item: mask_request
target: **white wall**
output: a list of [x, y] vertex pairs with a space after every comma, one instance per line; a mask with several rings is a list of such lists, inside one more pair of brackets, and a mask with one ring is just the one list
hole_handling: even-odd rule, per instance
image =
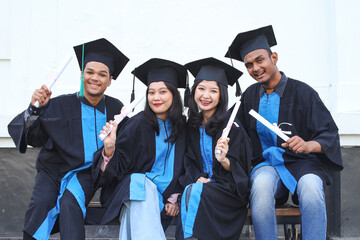
[[[58, 0], [0, 0], [2, 11], [0, 18], [0, 99], [1, 103], [0, 120], [0, 147], [13, 146], [7, 132], [7, 124], [17, 114], [27, 107], [33, 91], [43, 84], [66, 55], [73, 52], [72, 46], [103, 37], [114, 43], [131, 60], [117, 79], [108, 90], [108, 94], [117, 97], [125, 103], [129, 102], [132, 83], [131, 71], [137, 66], [152, 57], [164, 58], [184, 64], [190, 61], [212, 56], [229, 63], [229, 59], [223, 57], [228, 47], [237, 33], [272, 24], [279, 44], [272, 49], [279, 54], [278, 66], [288, 76], [306, 82], [316, 89], [334, 117], [340, 130], [342, 145], [360, 145], [360, 127], [356, 125], [360, 118], [360, 96], [357, 92], [360, 83], [357, 71], [356, 59], [360, 52], [352, 43], [356, 43], [360, 34], [358, 9], [360, 4], [357, 0], [295, 0], [291, 1], [281, 0], [270, 1], [266, 0], [253, 1], [233, 0], [142, 0], [103, 1], [85, 0], [80, 1]], [[53, 88], [54, 95], [78, 91], [80, 73], [75, 57]], [[234, 61], [235, 67], [245, 72], [239, 81], [243, 90], [254, 82], [247, 73], [242, 63]], [[146, 88], [136, 81], [137, 94], [143, 94]], [[230, 89], [230, 95], [234, 101], [234, 89]]]

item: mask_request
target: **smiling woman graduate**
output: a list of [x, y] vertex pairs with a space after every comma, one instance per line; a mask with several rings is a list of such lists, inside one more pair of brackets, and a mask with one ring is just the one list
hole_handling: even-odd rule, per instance
[[[9, 132], [20, 152], [25, 153], [28, 144], [34, 147], [42, 147], [36, 162], [37, 175], [30, 204], [25, 216], [24, 233], [24, 239], [48, 239], [51, 232], [56, 232], [60, 227], [60, 235], [62, 239], [85, 239], [84, 218], [86, 214], [85, 207], [93, 197], [91, 168], [93, 157], [93, 153], [102, 147], [102, 142], [98, 140], [99, 133], [105, 123], [121, 110], [123, 105], [120, 101], [103, 94], [114, 78], [115, 80], [125, 66], [129, 59], [118, 50], [115, 46], [105, 39], [100, 39], [74, 47], [79, 63], [80, 69], [83, 69], [81, 94], [77, 93], [63, 95], [50, 99], [51, 91], [47, 89], [45, 85], [35, 91], [28, 109], [14, 118], [8, 127]], [[39, 108], [34, 107], [36, 100], [40, 103]], [[59, 224], [54, 224], [57, 219]]]
[[[95, 156], [96, 165], [95, 184], [103, 187], [101, 198], [104, 211], [98, 219], [102, 225], [120, 216], [120, 230], [119, 239], [149, 239], [149, 235], [154, 239], [166, 239], [164, 231], [169, 224], [172, 217], [178, 214], [177, 196], [183, 191], [178, 183], [178, 177], [182, 170], [182, 163], [185, 150], [185, 116], [182, 115], [183, 109], [181, 98], [177, 88], [184, 88], [187, 77], [186, 67], [170, 61], [161, 59], [151, 59], [131, 72], [148, 87], [145, 109], [127, 121], [117, 137], [113, 130], [104, 140], [104, 148], [102, 152], [98, 152]], [[110, 122], [104, 127], [104, 131], [108, 131], [110, 123], [116, 128], [116, 124]]]
[[[185, 239], [193, 236], [199, 239], [239, 239], [240, 234], [247, 214], [248, 197], [250, 189], [250, 179], [249, 181], [251, 154], [252, 150], [248, 136], [239, 121], [235, 119], [236, 126], [232, 127], [229, 133], [229, 138], [225, 139], [219, 138], [231, 115], [227, 111], [228, 99], [227, 84], [233, 85], [242, 74], [240, 71], [214, 58], [206, 58], [185, 65], [195, 77], [189, 100], [189, 117], [187, 125], [187, 148], [184, 163], [185, 175], [181, 177], [182, 184], [186, 186], [181, 201], [181, 209], [176, 232], [176, 239]], [[215, 149], [221, 150], [221, 155], [215, 155]]]

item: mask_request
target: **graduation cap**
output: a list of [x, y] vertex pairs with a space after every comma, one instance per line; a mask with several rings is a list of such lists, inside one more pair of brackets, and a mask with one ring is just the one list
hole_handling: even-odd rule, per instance
[[[178, 88], [186, 88], [189, 92], [188, 85], [188, 80], [187, 71], [184, 66], [174, 62], [168, 60], [156, 58], [152, 58], [141, 65], [137, 67], [131, 72], [134, 76], [134, 80], [135, 80], [135, 75], [144, 85], [149, 86], [153, 82], [163, 81], [171, 84]], [[135, 81], [133, 82], [133, 90], [131, 98], [131, 102], [135, 98], [134, 93], [134, 87]]]
[[265, 49], [271, 51], [270, 47], [274, 46], [277, 44], [273, 30], [271, 25], [265, 27], [241, 33], [238, 34], [230, 46], [225, 56], [231, 58], [236, 59], [243, 62], [246, 55], [251, 52], [258, 49]]
[[91, 61], [100, 62], [104, 64], [109, 68], [110, 74], [113, 78], [115, 80], [123, 69], [129, 60], [124, 54], [111, 43], [104, 38], [95, 40], [76, 46], [74, 46], [74, 50], [82, 73], [81, 85], [80, 96], [83, 95], [83, 69], [86, 64]]
[[222, 84], [226, 87], [229, 85], [232, 86], [236, 82], [236, 96], [240, 96], [240, 88], [238, 80], [243, 73], [237, 69], [217, 59], [211, 57], [195, 61], [185, 64], [187, 68], [195, 78], [194, 84], [201, 80], [215, 81]]

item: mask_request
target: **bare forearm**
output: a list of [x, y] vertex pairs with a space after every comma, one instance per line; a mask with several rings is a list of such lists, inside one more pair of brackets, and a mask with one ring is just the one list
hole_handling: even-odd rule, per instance
[[115, 150], [115, 146], [104, 146], [104, 155], [108, 157], [114, 156], [113, 155]]
[[314, 141], [310, 141], [306, 142], [306, 143], [308, 147], [309, 152], [318, 153], [322, 153], [323, 151], [321, 146], [318, 142]]
[[223, 162], [221, 162], [221, 164], [224, 168], [225, 169], [228, 171], [230, 171], [231, 170], [230, 161], [228, 158], [225, 158]]

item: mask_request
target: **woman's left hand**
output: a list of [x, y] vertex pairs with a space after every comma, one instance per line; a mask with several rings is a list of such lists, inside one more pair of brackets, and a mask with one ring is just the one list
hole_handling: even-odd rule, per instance
[[177, 204], [167, 203], [166, 202], [165, 207], [166, 215], [173, 217], [177, 216], [179, 212], [179, 206]]

